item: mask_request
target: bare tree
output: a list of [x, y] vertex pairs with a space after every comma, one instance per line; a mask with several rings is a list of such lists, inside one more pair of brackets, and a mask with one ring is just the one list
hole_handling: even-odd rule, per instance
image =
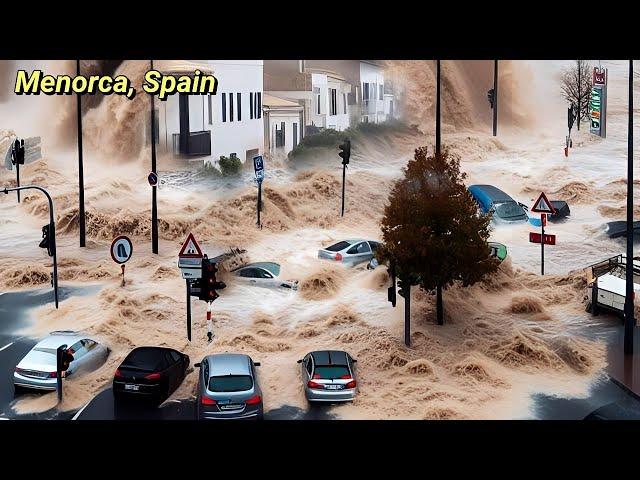
[[[568, 68], [562, 73], [561, 88], [564, 97], [571, 105], [576, 107], [576, 115], [582, 123], [589, 120], [589, 99], [592, 86], [592, 82], [593, 68], [591, 64], [583, 60], [576, 60], [574, 65]], [[579, 115], [577, 115], [577, 107], [579, 104]]]

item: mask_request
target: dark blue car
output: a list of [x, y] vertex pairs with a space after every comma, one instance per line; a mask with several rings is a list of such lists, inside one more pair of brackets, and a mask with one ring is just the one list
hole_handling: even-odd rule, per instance
[[486, 214], [492, 214], [492, 218], [498, 222], [503, 223], [528, 222], [528, 216], [522, 205], [517, 202], [506, 193], [494, 186], [490, 185], [472, 185], [467, 188], [478, 204], [482, 212]]

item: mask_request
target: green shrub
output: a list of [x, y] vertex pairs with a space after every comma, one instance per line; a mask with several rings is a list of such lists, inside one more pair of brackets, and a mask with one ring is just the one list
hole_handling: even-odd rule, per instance
[[242, 163], [239, 158], [235, 157], [230, 157], [220, 156], [219, 161], [220, 172], [221, 172], [223, 176], [235, 176], [239, 174], [242, 168]]

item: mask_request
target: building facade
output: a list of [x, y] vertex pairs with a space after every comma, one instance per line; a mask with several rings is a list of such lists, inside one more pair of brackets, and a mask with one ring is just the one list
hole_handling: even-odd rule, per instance
[[[263, 60], [206, 60], [191, 63], [191, 68], [209, 69], [218, 79], [217, 95], [172, 95], [158, 107], [159, 127], [158, 141], [160, 148], [178, 155], [214, 163], [222, 156], [235, 156], [244, 161], [251, 160], [254, 155], [262, 154], [264, 146], [264, 126], [262, 114], [263, 78]], [[176, 73], [167, 67], [163, 73]]]
[[298, 145], [302, 137], [304, 122], [303, 108], [299, 103], [272, 96], [265, 93], [263, 100], [263, 106], [265, 150], [265, 155], [273, 156], [279, 153], [285, 155]]

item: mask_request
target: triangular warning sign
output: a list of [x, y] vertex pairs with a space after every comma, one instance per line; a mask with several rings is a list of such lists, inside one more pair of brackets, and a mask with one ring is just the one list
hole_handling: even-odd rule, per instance
[[190, 232], [180, 251], [179, 256], [181, 258], [203, 258], [203, 254], [201, 249], [195, 238]]
[[555, 213], [555, 209], [544, 193], [545, 192], [541, 192], [540, 196], [538, 198], [531, 209], [532, 212], [553, 214]]

